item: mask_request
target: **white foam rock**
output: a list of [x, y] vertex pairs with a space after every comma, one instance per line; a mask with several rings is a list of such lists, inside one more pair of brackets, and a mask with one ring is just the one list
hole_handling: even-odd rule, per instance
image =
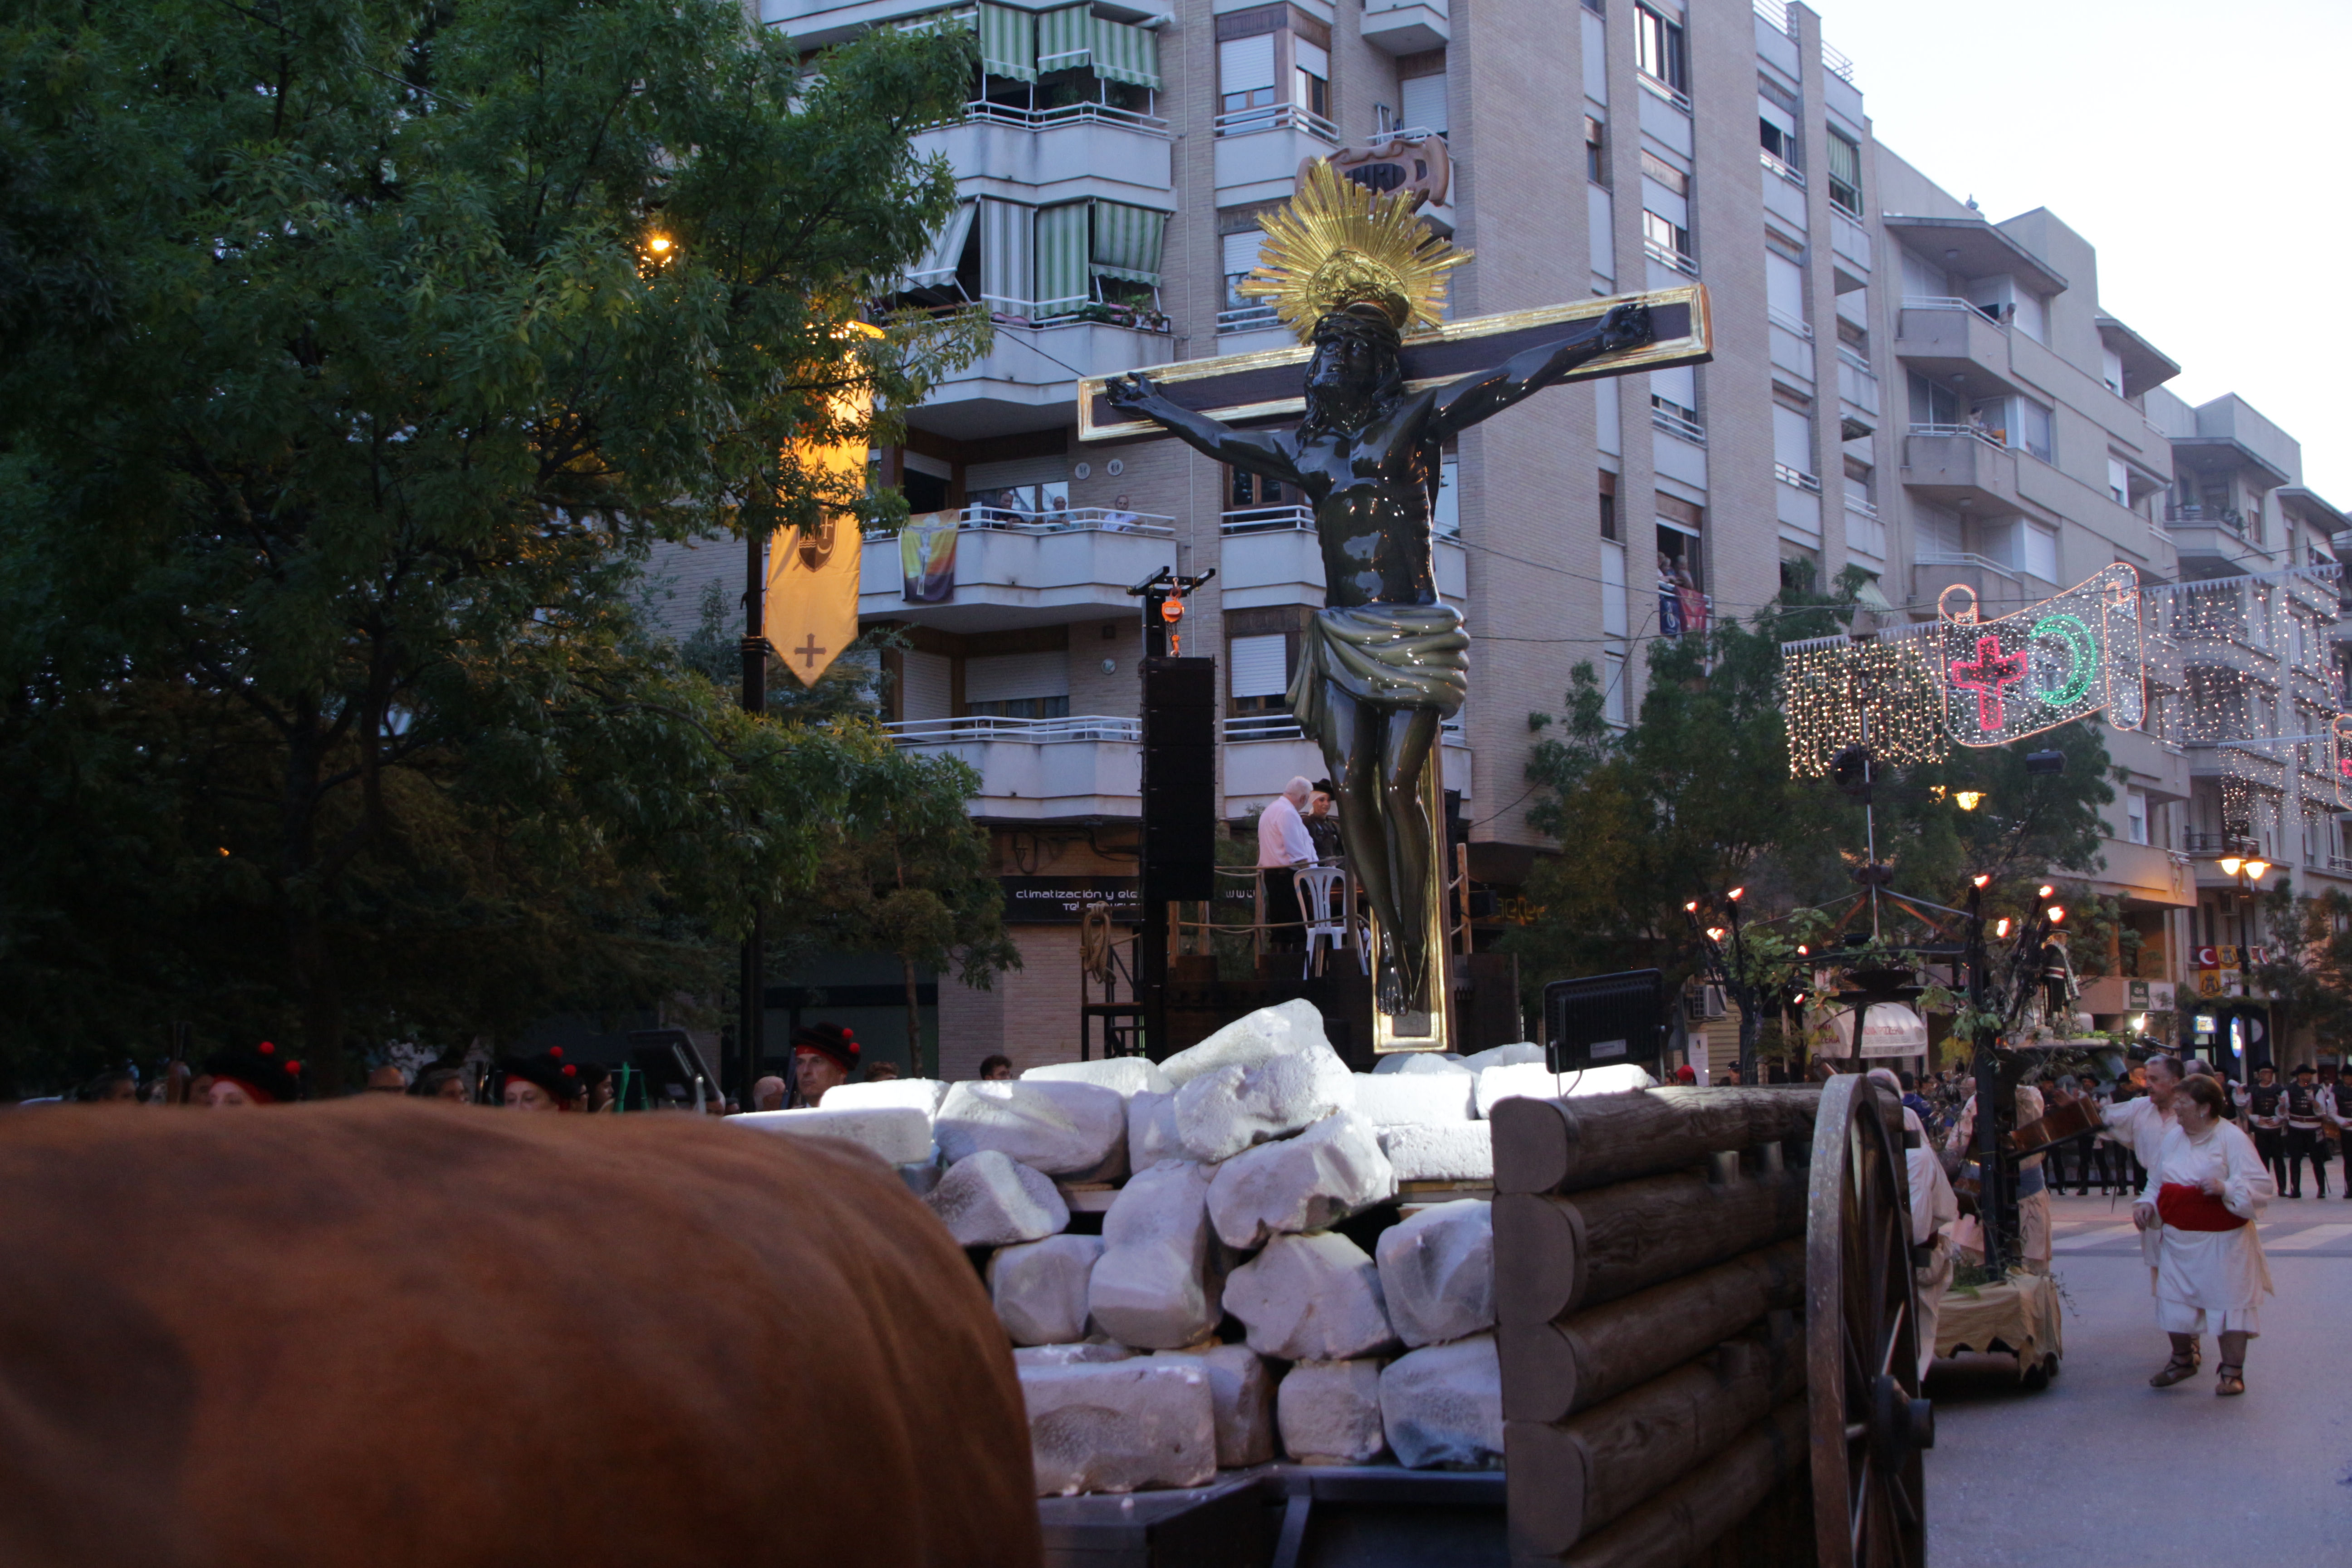
[[1336, 1054], [1325, 1049], [1276, 1057], [1253, 1065], [1229, 1064], [1192, 1079], [1175, 1092], [1174, 1117], [1179, 1139], [1187, 1156], [1210, 1164], [1228, 1159], [1255, 1146], [1298, 1131], [1354, 1101], [1352, 1078]]
[[1196, 1163], [1166, 1160], [1131, 1178], [1105, 1214], [1102, 1238], [1106, 1246], [1089, 1278], [1089, 1311], [1099, 1329], [1122, 1343], [1146, 1349], [1177, 1349], [1203, 1340], [1219, 1321], [1218, 1295], [1210, 1278], [1212, 1235], [1206, 1204], [1211, 1173]]
[[1472, 1121], [1475, 1115], [1475, 1077], [1465, 1070], [1354, 1075], [1355, 1108], [1375, 1126], [1438, 1125]]
[[1274, 1380], [1261, 1357], [1243, 1345], [1220, 1345], [1198, 1349], [1154, 1352], [1160, 1357], [1192, 1357], [1204, 1368], [1210, 1379], [1216, 1435], [1217, 1463], [1220, 1468], [1234, 1468], [1268, 1462], [1275, 1458], [1276, 1436], [1274, 1416]]
[[935, 1118], [950, 1086], [943, 1080], [912, 1079], [836, 1085], [825, 1092], [820, 1104], [823, 1110], [866, 1110], [899, 1107], [917, 1109], [929, 1120]]
[[1177, 1132], [1173, 1092], [1160, 1093], [1146, 1090], [1136, 1093], [1128, 1100], [1128, 1134], [1130, 1169], [1139, 1172], [1168, 1159], [1188, 1159]]
[[1277, 1423], [1284, 1448], [1297, 1462], [1324, 1465], [1361, 1464], [1378, 1458], [1384, 1445], [1380, 1396], [1381, 1363], [1374, 1360], [1304, 1363], [1293, 1367], [1282, 1381], [1277, 1394]]
[[1052, 1179], [994, 1151], [984, 1151], [950, 1168], [924, 1200], [961, 1247], [1004, 1246], [1035, 1241], [1066, 1230], [1069, 1218], [1067, 1206]]
[[1016, 1368], [1060, 1366], [1111, 1363], [1133, 1359], [1137, 1352], [1124, 1346], [1108, 1342], [1076, 1342], [1015, 1347], [1013, 1353]]
[[1292, 1361], [1342, 1361], [1362, 1356], [1393, 1343], [1394, 1335], [1384, 1307], [1377, 1267], [1357, 1244], [1344, 1237], [1326, 1232], [1275, 1237], [1257, 1257], [1233, 1272], [1223, 1290], [1223, 1309], [1245, 1323], [1249, 1347], [1264, 1355]]
[[947, 1093], [934, 1125], [942, 1153], [952, 1163], [991, 1149], [1049, 1175], [1095, 1171], [1123, 1143], [1126, 1136], [1126, 1105], [1116, 1090], [1080, 1081], [999, 1081], [956, 1082]]
[[1464, 1058], [1455, 1054], [1429, 1051], [1410, 1051], [1384, 1054], [1372, 1068], [1374, 1075], [1386, 1076], [1401, 1073], [1412, 1074], [1451, 1071], [1471, 1071], [1464, 1064]]
[[932, 1158], [930, 1120], [920, 1111], [905, 1106], [867, 1109], [835, 1109], [823, 1107], [744, 1113], [724, 1119], [724, 1125], [780, 1135], [827, 1137], [860, 1144], [895, 1166], [919, 1164]]
[[1202, 1486], [1214, 1478], [1217, 1460], [1213, 1401], [1208, 1371], [1197, 1363], [1177, 1359], [1147, 1358], [1108, 1363], [1081, 1363], [1060, 1366], [1016, 1365], [1029, 1420], [1037, 1496]]
[[1379, 1397], [1385, 1436], [1399, 1463], [1408, 1468], [1494, 1468], [1501, 1466], [1504, 1446], [1499, 1364], [1495, 1337], [1490, 1333], [1413, 1351], [1387, 1365], [1379, 1377]]
[[1492, 1181], [1494, 1171], [1492, 1132], [1486, 1121], [1476, 1121], [1444, 1125], [1405, 1125], [1381, 1128], [1379, 1134], [1381, 1151], [1389, 1160], [1399, 1183], [1428, 1181]]
[[1554, 1075], [1540, 1061], [1492, 1067], [1479, 1073], [1476, 1093], [1476, 1112], [1481, 1119], [1490, 1117], [1493, 1105], [1508, 1097], [1555, 1099], [1623, 1092], [1656, 1086], [1656, 1079], [1636, 1064], [1615, 1064]]
[[1320, 1015], [1311, 1003], [1299, 999], [1254, 1012], [1215, 1032], [1198, 1044], [1160, 1062], [1161, 1071], [1178, 1089], [1206, 1072], [1229, 1065], [1251, 1066], [1275, 1056], [1304, 1053], [1317, 1047], [1329, 1050]]
[[1297, 1137], [1263, 1145], [1220, 1164], [1211, 1184], [1208, 1207], [1220, 1239], [1234, 1249], [1255, 1248], [1275, 1235], [1318, 1231], [1395, 1195], [1397, 1180], [1370, 1124], [1353, 1112], [1340, 1112], [1320, 1120]]
[[1423, 1209], [1383, 1232], [1376, 1244], [1376, 1259], [1384, 1304], [1391, 1325], [1405, 1346], [1417, 1347], [1465, 1338], [1493, 1328], [1496, 1322], [1494, 1240], [1491, 1205], [1467, 1198]]
[[1001, 1322], [1016, 1347], [1059, 1344], [1080, 1341], [1087, 1331], [1089, 1277], [1104, 1248], [1100, 1237], [1062, 1234], [1023, 1244], [1001, 1247], [989, 1259], [986, 1277], [992, 1300]]
[[1462, 1058], [1462, 1066], [1475, 1074], [1494, 1067], [1543, 1063], [1548, 1059], [1544, 1047], [1528, 1042], [1518, 1042], [1487, 1048]]
[[1124, 1057], [1096, 1060], [1053, 1064], [1026, 1069], [1019, 1079], [1023, 1082], [1062, 1081], [1088, 1083], [1111, 1089], [1128, 1099], [1139, 1092], [1170, 1093], [1175, 1087], [1156, 1064], [1142, 1057]]

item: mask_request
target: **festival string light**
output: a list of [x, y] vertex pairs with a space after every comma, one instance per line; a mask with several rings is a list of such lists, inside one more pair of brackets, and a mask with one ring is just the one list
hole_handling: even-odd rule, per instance
[[1910, 636], [1858, 640], [1837, 636], [1785, 644], [1782, 695], [1792, 776], [1826, 777], [1834, 756], [1850, 745], [1867, 742], [1879, 766], [1897, 768], [1940, 759], [1948, 752], [1943, 726], [1943, 691], [1932, 662], [1937, 647], [1930, 639]]

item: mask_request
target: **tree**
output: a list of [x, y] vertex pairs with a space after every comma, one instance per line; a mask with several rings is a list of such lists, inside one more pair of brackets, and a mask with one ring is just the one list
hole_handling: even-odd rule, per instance
[[2341, 1051], [2352, 1038], [2352, 898], [2333, 889], [2317, 895], [2296, 893], [2288, 876], [2261, 895], [2264, 926], [2270, 935], [2263, 962], [2251, 966], [2252, 991], [2269, 998], [2273, 1059], [2284, 1064], [2292, 1030], [2310, 1026], [2319, 1048]]
[[641, 1001], [715, 973], [710, 942], [814, 880], [845, 820], [897, 764], [887, 741], [854, 725], [747, 719], [639, 625], [633, 580], [652, 541], [758, 532], [842, 505], [792, 462], [794, 437], [845, 437], [835, 394], [856, 383], [875, 393], [883, 434], [939, 374], [978, 353], [985, 324], [909, 321], [852, 349], [844, 324], [920, 253], [954, 199], [945, 163], [915, 158], [909, 137], [963, 101], [973, 47], [954, 32], [877, 32], [804, 69], [797, 49], [726, 0], [482, 0], [350, 8], [309, 1], [105, 0], [71, 6], [31, 0], [0, 28], [0, 1046], [16, 1061], [121, 1054], [176, 1016], [216, 1037], [292, 1036], [331, 1077], [352, 1028], [464, 1036], [569, 1003]]

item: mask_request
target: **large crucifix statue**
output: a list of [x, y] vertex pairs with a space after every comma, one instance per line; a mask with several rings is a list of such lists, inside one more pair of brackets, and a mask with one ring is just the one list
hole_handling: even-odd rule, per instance
[[[1642, 301], [1614, 302], [1571, 331], [1523, 347], [1497, 366], [1414, 387], [1402, 359], [1408, 331], [1439, 325], [1444, 269], [1469, 258], [1415, 220], [1409, 194], [1381, 197], [1316, 163], [1288, 206], [1265, 219], [1265, 262], [1241, 291], [1275, 300], [1276, 312], [1312, 350], [1306, 370], [1303, 420], [1292, 430], [1243, 430], [1173, 398], [1144, 374], [1114, 378], [1102, 390], [1108, 405], [1155, 424], [1223, 463], [1298, 489], [1313, 510], [1326, 575], [1326, 607], [1314, 618], [1287, 695], [1294, 716], [1320, 749], [1337, 793], [1347, 861], [1368, 896], [1379, 938], [1375, 997], [1384, 1037], [1405, 1048], [1442, 1046], [1444, 1001], [1432, 983], [1444, 973], [1445, 922], [1434, 752], [1442, 722], [1459, 710], [1467, 687], [1467, 641], [1460, 611], [1441, 599], [1433, 577], [1432, 521], [1444, 441], [1600, 358], [1653, 342], [1652, 310]], [[1677, 335], [1704, 337], [1694, 305]]]

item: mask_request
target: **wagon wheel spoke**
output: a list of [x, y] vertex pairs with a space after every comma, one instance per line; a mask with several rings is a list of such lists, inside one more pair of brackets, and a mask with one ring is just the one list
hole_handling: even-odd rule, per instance
[[1870, 1494], [1871, 1458], [1866, 1449], [1850, 1485], [1849, 1521], [1849, 1551], [1857, 1568], [1863, 1564], [1862, 1544], [1866, 1530], [1869, 1512], [1868, 1500]]

